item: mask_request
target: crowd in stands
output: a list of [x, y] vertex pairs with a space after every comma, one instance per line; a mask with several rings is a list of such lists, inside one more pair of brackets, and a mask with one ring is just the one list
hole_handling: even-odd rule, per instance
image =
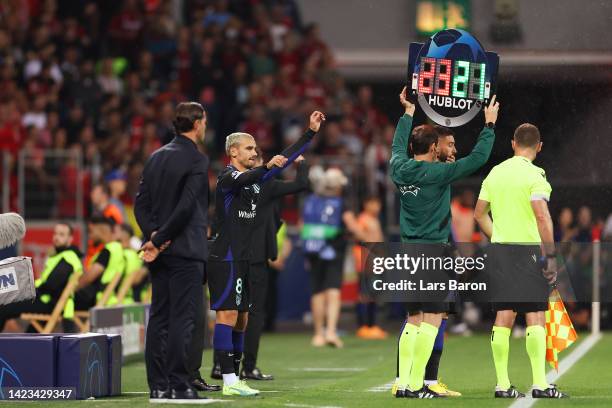
[[[239, 130], [252, 134], [265, 155], [276, 152], [299, 136], [305, 125], [303, 118], [314, 109], [325, 111], [329, 120], [313, 151], [318, 155], [333, 155], [340, 158], [365, 157], [369, 176], [365, 187], [372, 193], [383, 187], [393, 129], [386, 116], [373, 105], [371, 88], [363, 85], [353, 94], [336, 70], [332, 53], [321, 37], [316, 24], [303, 25], [295, 0], [185, 0], [180, 11], [169, 0], [83, 1], [32, 0], [28, 1], [8, 1], [0, 6], [0, 148], [10, 153], [11, 191], [18, 189], [15, 163], [19, 149], [25, 151], [26, 193], [25, 198], [26, 216], [37, 218], [74, 217], [77, 211], [75, 198], [78, 182], [86, 193], [109, 172], [120, 170], [126, 175], [127, 189], [120, 199], [129, 205], [134, 195], [143, 165], [150, 153], [173, 138], [172, 118], [174, 105], [183, 100], [197, 100], [205, 107], [209, 121], [209, 131], [204, 149], [213, 161], [223, 162], [223, 145], [226, 134]], [[83, 203], [85, 215], [90, 207], [89, 194], [84, 194], [87, 201]], [[86, 171], [80, 173], [79, 157]], [[17, 208], [16, 193], [11, 207]]]
[[[383, 197], [387, 187], [387, 167], [395, 124], [374, 104], [371, 86], [363, 85], [352, 92], [336, 69], [333, 53], [323, 40], [316, 24], [304, 24], [295, 0], [123, 0], [7, 0], [0, 3], [0, 180], [9, 179], [11, 209], [17, 210], [19, 196], [24, 197], [25, 217], [32, 219], [74, 218], [82, 208], [82, 216], [102, 215], [120, 225], [131, 222], [131, 206], [144, 163], [151, 153], [174, 137], [172, 122], [176, 103], [187, 100], [199, 101], [207, 110], [208, 130], [205, 144], [200, 146], [213, 160], [209, 176], [213, 187], [217, 171], [224, 162], [224, 136], [238, 130], [251, 133], [265, 155], [270, 155], [297, 139], [306, 125], [303, 120], [314, 109], [324, 111], [328, 119], [320, 137], [314, 140], [311, 157], [333, 157], [345, 164], [357, 159], [364, 166], [358, 171], [344, 165], [344, 172], [362, 171], [348, 176], [358, 178], [362, 184], [350, 186], [362, 198], [373, 195]], [[558, 241], [590, 242], [595, 239], [612, 239], [612, 215], [606, 222], [594, 221], [589, 207], [580, 207], [575, 215], [569, 207], [561, 210], [554, 235]], [[460, 241], [479, 241], [472, 215], [476, 191], [465, 190], [453, 201], [453, 227]], [[24, 159], [24, 191], [19, 191], [17, 159]], [[76, 202], [79, 190], [84, 201]]]

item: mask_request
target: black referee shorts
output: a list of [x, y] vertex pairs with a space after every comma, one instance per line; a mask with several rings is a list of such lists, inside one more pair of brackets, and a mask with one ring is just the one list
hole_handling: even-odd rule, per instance
[[511, 310], [521, 313], [544, 311], [548, 309], [548, 299], [551, 289], [542, 272], [543, 266], [540, 262], [541, 250], [539, 245], [491, 244], [487, 250], [487, 270], [489, 281], [491, 297], [491, 306], [494, 311], [505, 310]]
[[249, 283], [248, 279], [249, 269], [249, 261], [209, 261], [207, 265], [208, 275], [208, 282], [211, 298], [210, 302], [212, 310], [236, 310], [240, 312], [248, 312], [250, 300], [249, 295]]
[[414, 314], [419, 312], [430, 313], [441, 313], [454, 314], [455, 312], [456, 306], [454, 302], [405, 302], [404, 305], [406, 311], [410, 314]]

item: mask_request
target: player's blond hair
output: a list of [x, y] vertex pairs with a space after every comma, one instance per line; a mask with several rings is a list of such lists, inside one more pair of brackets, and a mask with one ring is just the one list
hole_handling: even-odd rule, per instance
[[247, 137], [253, 139], [254, 139], [253, 136], [247, 133], [241, 132], [236, 132], [229, 134], [226, 138], [225, 145], [225, 149], [227, 156], [228, 154], [229, 156], [231, 147], [235, 146], [235, 145], [239, 144], [242, 139]]

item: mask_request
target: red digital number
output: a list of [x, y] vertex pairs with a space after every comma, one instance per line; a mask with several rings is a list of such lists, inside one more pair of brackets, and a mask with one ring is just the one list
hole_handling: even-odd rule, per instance
[[429, 94], [433, 93], [434, 85], [434, 80], [436, 72], [436, 59], [428, 57], [423, 57], [421, 60], [419, 77], [418, 92], [420, 93]]
[[440, 59], [437, 60], [435, 72], [436, 72], [435, 81], [434, 94], [442, 96], [449, 96], [450, 92], [451, 68], [451, 60], [447, 59]]

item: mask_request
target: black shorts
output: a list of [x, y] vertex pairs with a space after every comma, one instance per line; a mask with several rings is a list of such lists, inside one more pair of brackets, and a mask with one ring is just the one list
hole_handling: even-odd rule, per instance
[[209, 261], [207, 265], [208, 278], [208, 282], [211, 298], [210, 302], [212, 310], [236, 310], [240, 312], [248, 312], [249, 308], [249, 283], [248, 279], [249, 265], [249, 261]]
[[413, 314], [418, 312], [431, 313], [442, 313], [455, 314], [455, 302], [405, 302], [404, 305], [406, 310], [409, 314]]
[[341, 257], [331, 260], [324, 260], [315, 255], [309, 255], [308, 258], [310, 266], [310, 276], [311, 288], [313, 295], [328, 289], [340, 289], [342, 284], [344, 259]]
[[487, 250], [487, 270], [490, 289], [491, 301], [493, 310], [511, 310], [522, 313], [544, 311], [548, 309], [548, 299], [551, 289], [542, 272], [543, 266], [540, 261], [541, 250], [539, 245], [526, 245], [492, 244]]
[[544, 311], [548, 311], [548, 302], [501, 302], [497, 303], [492, 303], [491, 306], [493, 311], [511, 310], [518, 313], [524, 313]]

